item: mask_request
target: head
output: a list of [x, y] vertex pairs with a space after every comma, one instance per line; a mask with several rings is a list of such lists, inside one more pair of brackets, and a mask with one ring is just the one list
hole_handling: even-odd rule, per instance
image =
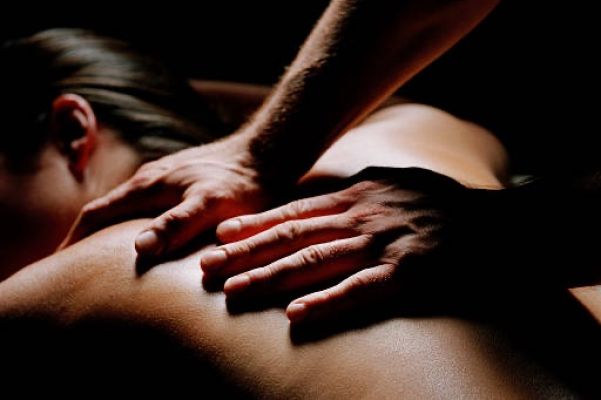
[[83, 205], [89, 201], [102, 195], [131, 176], [142, 163], [188, 147], [213, 140], [219, 133], [219, 124], [184, 79], [178, 79], [160, 62], [134, 51], [124, 42], [76, 29], [53, 29], [7, 43], [0, 50], [0, 86], [5, 102], [0, 114], [2, 125], [0, 139], [0, 280], [19, 268], [51, 253], [61, 241]]

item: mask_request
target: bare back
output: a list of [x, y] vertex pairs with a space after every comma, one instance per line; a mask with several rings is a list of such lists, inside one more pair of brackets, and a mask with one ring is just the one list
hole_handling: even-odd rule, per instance
[[[450, 317], [396, 317], [308, 340], [297, 340], [281, 308], [275, 307], [233, 315], [228, 312], [223, 293], [206, 291], [201, 285], [202, 273], [198, 265], [199, 255], [213, 244], [208, 239], [189, 255], [147, 268], [136, 258], [133, 241], [144, 221], [138, 220], [110, 227], [65, 250], [28, 267], [0, 285], [0, 320], [8, 326], [23, 320], [50, 321], [50, 331], [73, 338], [84, 333], [86, 346], [76, 347], [78, 359], [89, 360], [88, 368], [94, 369], [98, 352], [91, 351], [102, 337], [104, 354], [117, 353], [102, 360], [114, 360], [114, 367], [145, 364], [141, 370], [161, 371], [158, 376], [181, 377], [168, 384], [195, 387], [201, 395], [204, 387], [220, 379], [255, 397], [269, 398], [525, 398], [570, 397], [562, 384], [557, 383], [540, 364], [512, 347], [511, 340], [491, 325]], [[494, 172], [503, 156], [502, 151], [491, 158], [485, 156], [454, 164], [448, 174], [471, 184], [498, 187], [502, 178]], [[120, 341], [147, 343], [143, 337], [154, 334], [167, 338], [144, 349], [145, 358], [127, 361]], [[315, 167], [313, 173], [345, 175], [344, 167], [335, 164], [335, 153], [333, 149], [322, 160], [324, 168]], [[401, 166], [420, 165], [418, 140], [407, 158], [400, 149], [398, 161]], [[139, 377], [134, 370], [129, 370], [132, 379], [127, 382], [134, 388], [152, 388], [157, 382]], [[159, 355], [164, 354], [163, 344], [189, 361], [180, 365], [167, 362]], [[106, 386], [115, 376], [108, 374], [93, 377]], [[134, 341], [127, 341], [121, 327], [135, 330]], [[490, 145], [490, 139], [470, 131], [465, 140], [471, 136]], [[67, 354], [71, 343], [62, 341], [60, 354]], [[104, 326], [119, 326], [116, 334], [107, 334]], [[4, 342], [7, 347], [28, 345]], [[430, 162], [434, 164], [445, 157], [434, 157]], [[484, 173], [487, 161], [494, 165]], [[390, 153], [385, 160], [394, 159]], [[182, 368], [181, 374], [172, 374]]]

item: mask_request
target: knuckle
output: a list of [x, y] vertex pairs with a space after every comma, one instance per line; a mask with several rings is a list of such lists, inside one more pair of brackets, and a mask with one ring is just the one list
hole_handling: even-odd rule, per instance
[[385, 208], [383, 205], [375, 204], [370, 204], [368, 205], [364, 205], [360, 207], [356, 207], [350, 211], [348, 216], [351, 226], [356, 227], [360, 227], [364, 225], [372, 223], [373, 221], [383, 217], [385, 214]]
[[198, 194], [193, 194], [185, 199], [186, 208], [186, 212], [188, 213], [190, 218], [191, 218], [200, 213], [206, 208], [206, 203], [205, 199], [202, 195]]
[[302, 233], [302, 229], [300, 223], [297, 221], [288, 221], [275, 227], [275, 234], [276, 240], [281, 241], [292, 241], [300, 237]]
[[398, 267], [399, 266], [394, 263], [388, 263], [381, 266], [381, 270], [380, 279], [382, 281], [388, 281], [392, 279], [398, 272]]
[[[199, 197], [199, 201], [203, 204], [205, 208], [209, 209], [214, 208], [221, 204], [226, 199], [219, 194], [213, 193], [204, 197], [200, 194], [204, 192], [200, 192], [196, 195]], [[204, 190], [205, 193], [211, 193], [210, 190]]]
[[129, 190], [138, 190], [147, 188], [158, 180], [157, 177], [150, 174], [137, 174], [132, 177], [127, 184]]
[[351, 227], [356, 229], [359, 228], [366, 223], [367, 219], [365, 214], [357, 210], [353, 210], [349, 212], [348, 211], [347, 216], [348, 222]]
[[384, 263], [388, 265], [393, 265], [397, 266], [405, 262], [409, 259], [408, 252], [406, 249], [392, 248], [387, 251], [378, 258], [379, 262]]
[[364, 273], [357, 273], [357, 274], [351, 277], [349, 283], [349, 288], [355, 288], [369, 286], [374, 283], [373, 282], [373, 278], [370, 276]]
[[371, 282], [372, 288], [381, 292], [384, 296], [387, 294], [398, 293], [398, 290], [401, 290], [403, 271], [399, 268], [398, 263], [388, 263], [379, 267], [380, 269], [377, 274], [372, 277]]
[[376, 234], [371, 232], [366, 232], [368, 233], [363, 233], [359, 238], [360, 242], [360, 246], [365, 249], [370, 249], [377, 245], [377, 239]]
[[[236, 235], [242, 232], [246, 231], [250, 228], [255, 225], [248, 218], [244, 217], [237, 217], [233, 218], [227, 219], [218, 224], [217, 229], [217, 235], [221, 237], [223, 235]], [[202, 208], [205, 210], [206, 206], [203, 202]]]
[[408, 225], [416, 232], [424, 231], [425, 232], [434, 231], [438, 229], [442, 224], [442, 220], [441, 216], [434, 212], [420, 212], [422, 213], [417, 213], [408, 221]]
[[205, 192], [198, 190], [197, 191], [195, 187], [193, 190], [183, 192], [183, 196], [187, 202], [195, 207], [197, 207], [203, 204], [207, 196], [205, 196]]
[[325, 257], [323, 250], [317, 245], [313, 245], [308, 247], [300, 253], [301, 265], [307, 266], [308, 265], [314, 265], [324, 261]]
[[[178, 209], [167, 212], [162, 219], [162, 224], [163, 230], [167, 230], [171, 231], [176, 229], [182, 226], [184, 222], [188, 221], [191, 217], [190, 211], [186, 210], [176, 210]], [[159, 230], [162, 227], [158, 227]]]
[[179, 209], [174, 209], [169, 215], [171, 220], [178, 221], [188, 220], [193, 216], [193, 212], [191, 208], [181, 208]]
[[136, 189], [143, 188], [147, 188], [152, 185], [162, 182], [162, 178], [165, 176], [165, 172], [156, 167], [152, 164], [145, 164], [137, 170], [137, 172], [129, 179], [128, 184], [131, 188]]
[[154, 175], [162, 171], [166, 171], [165, 165], [159, 160], [150, 161], [145, 163], [139, 167], [135, 175], [139, 174], [144, 175]]
[[252, 241], [248, 240], [244, 240], [231, 247], [226, 246], [225, 250], [228, 257], [239, 258], [248, 255], [252, 253], [256, 247]]
[[284, 211], [286, 217], [292, 217], [303, 214], [309, 211], [310, 206], [309, 201], [305, 200], [297, 200], [292, 202], [288, 204]]
[[131, 187], [136, 188], [143, 188], [147, 187], [152, 183], [153, 179], [152, 175], [148, 173], [139, 172], [141, 173], [138, 173], [130, 179], [129, 183]]
[[146, 172], [154, 170], [156, 166], [156, 161], [151, 161], [142, 165], [138, 168], [138, 172]]
[[327, 199], [331, 204], [336, 205], [348, 205], [352, 204], [355, 199], [355, 196], [351, 196], [348, 190], [341, 190], [341, 191], [333, 193], [327, 195]]
[[334, 290], [325, 290], [315, 295], [315, 297], [313, 302], [317, 305], [319, 305], [331, 302], [336, 298], [341, 296], [340, 295], [339, 290], [332, 289]]
[[237, 224], [237, 229], [241, 232], [248, 230], [248, 229], [259, 228], [263, 226], [264, 222], [261, 215], [248, 215], [246, 216], [242, 216], [231, 219], [228, 221], [232, 221], [233, 224]]
[[383, 216], [387, 215], [390, 209], [389, 205], [386, 204], [381, 202], [372, 202], [369, 204], [364, 206], [366, 212], [373, 216]]
[[258, 283], [270, 281], [276, 277], [279, 271], [273, 266], [264, 266], [266, 267], [259, 268], [252, 271], [248, 272], [248, 275], [247, 275], [252, 283]]

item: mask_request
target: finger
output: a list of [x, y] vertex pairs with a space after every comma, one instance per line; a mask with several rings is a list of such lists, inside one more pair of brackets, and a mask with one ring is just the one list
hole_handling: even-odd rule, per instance
[[310, 294], [293, 301], [286, 309], [286, 313], [291, 323], [298, 323], [304, 321], [311, 321], [322, 320], [326, 318], [345, 316], [358, 309], [371, 306], [378, 307], [390, 301], [398, 290], [392, 279], [395, 268], [391, 263], [361, 270], [331, 288], [318, 292]]
[[153, 195], [150, 187], [137, 187], [133, 185], [129, 181], [122, 184], [104, 196], [93, 201], [84, 206], [66, 237], [58, 248], [61, 249], [80, 240], [92, 233], [119, 220], [123, 219], [135, 212], [136, 214], [152, 212], [169, 206], [176, 203], [177, 199], [162, 195]]
[[310, 246], [291, 255], [264, 267], [255, 269], [236, 276], [229, 279], [225, 282], [224, 291], [227, 296], [253, 296], [283, 292], [293, 291], [337, 278], [343, 277], [355, 272], [369, 263], [367, 250], [372, 239], [367, 236], [358, 236], [356, 237], [336, 240], [332, 242]]
[[348, 227], [349, 225], [344, 216], [337, 214], [336, 215], [311, 218], [302, 220], [287, 221], [249, 238], [219, 247], [201, 257], [200, 262], [201, 267], [206, 274], [222, 277], [227, 277], [266, 265], [298, 251], [312, 245], [350, 237], [356, 235], [356, 232]]
[[217, 236], [220, 241], [224, 243], [228, 243], [245, 239], [279, 224], [291, 220], [303, 219], [339, 213], [347, 210], [351, 206], [351, 201], [340, 192], [298, 200], [262, 213], [238, 217], [222, 222], [217, 228]]
[[196, 237], [207, 230], [216, 226], [223, 212], [218, 212], [219, 204], [206, 197], [195, 195], [187, 198], [183, 202], [159, 216], [145, 229], [137, 236], [135, 244], [138, 253], [148, 256], [159, 256], [180, 249], [189, 243]]

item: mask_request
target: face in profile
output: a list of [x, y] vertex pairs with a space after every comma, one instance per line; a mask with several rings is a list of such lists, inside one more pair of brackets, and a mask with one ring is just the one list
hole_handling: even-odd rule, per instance
[[0, 261], [0, 279], [4, 279], [19, 269], [52, 253], [60, 243], [85, 203], [104, 194], [130, 176], [141, 162], [134, 150], [109, 129], [99, 124], [89, 103], [80, 96], [68, 94], [57, 97], [52, 104], [52, 114], [53, 122], [48, 133], [49, 140], [33, 155], [16, 163], [13, 159], [19, 155], [0, 152], [0, 241]]
[[221, 121], [189, 85], [186, 79], [175, 74], [161, 62], [133, 49], [128, 43], [80, 29], [56, 28], [39, 32], [30, 36], [7, 42], [0, 46], [0, 87], [6, 102], [0, 112], [3, 127], [0, 134], [0, 280], [4, 279], [22, 267], [52, 253], [63, 239], [83, 205], [107, 192], [130, 177], [141, 164], [188, 147], [208, 142], [222, 134]]
[[7, 274], [52, 252], [53, 246], [58, 244], [61, 236], [66, 234], [69, 223], [75, 218], [82, 201], [76, 194], [76, 190], [66, 177], [64, 168], [58, 162], [54, 149], [48, 148], [40, 153], [39, 166], [29, 171], [17, 172], [8, 167], [6, 156], [0, 156], [0, 218], [3, 222], [0, 231], [0, 259], [4, 260], [0, 272], [2, 279]]

